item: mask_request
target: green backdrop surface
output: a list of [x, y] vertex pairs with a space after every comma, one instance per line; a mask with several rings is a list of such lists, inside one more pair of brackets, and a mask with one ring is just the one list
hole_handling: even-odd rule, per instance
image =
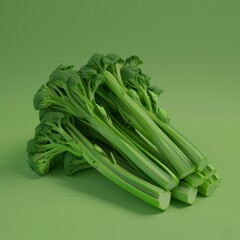
[[[120, 240], [125, 239], [240, 239], [239, 219], [240, 211], [239, 165], [240, 79], [240, 64], [239, 1], [189, 1], [152, 1], [112, 1], [108, 0], [30, 1], [0, 0], [0, 134], [0, 238], [5, 240], [78, 239]], [[72, 177], [67, 177], [59, 167], [44, 178], [37, 177], [26, 165], [26, 141], [33, 136], [34, 129], [38, 121], [38, 114], [33, 110], [32, 101], [34, 93], [47, 79], [52, 70], [59, 64], [82, 66], [94, 52], [109, 53], [116, 53], [125, 58], [133, 54], [140, 56], [144, 60], [143, 70], [152, 77], [152, 83], [164, 89], [165, 93], [161, 96], [160, 103], [169, 113], [173, 124], [204, 152], [216, 167], [223, 180], [221, 185], [210, 198], [199, 197], [193, 206], [187, 206], [174, 200], [167, 211], [161, 212], [124, 191], [93, 170], [85, 171]]]

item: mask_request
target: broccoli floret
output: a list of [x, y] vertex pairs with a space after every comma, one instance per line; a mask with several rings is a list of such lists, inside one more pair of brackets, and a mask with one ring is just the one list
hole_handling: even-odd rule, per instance
[[68, 175], [72, 175], [79, 171], [90, 168], [92, 168], [92, 166], [85, 160], [83, 156], [81, 157], [77, 157], [69, 152], [65, 152], [63, 159], [64, 163], [64, 170], [67, 174]]
[[50, 168], [54, 165], [54, 161], [61, 155], [66, 151], [70, 151], [76, 154], [80, 154], [79, 148], [77, 149], [75, 140], [64, 130], [64, 124], [70, 125], [70, 118], [59, 112], [45, 112], [39, 125], [35, 129], [35, 134], [34, 139], [29, 140], [27, 144], [28, 159], [28, 163], [31, 168], [40, 175], [43, 176], [48, 173]]

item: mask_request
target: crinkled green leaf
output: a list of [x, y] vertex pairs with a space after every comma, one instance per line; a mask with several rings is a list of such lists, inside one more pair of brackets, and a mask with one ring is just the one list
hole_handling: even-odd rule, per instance
[[75, 79], [79, 79], [79, 77], [77, 73], [73, 68], [74, 68], [73, 66], [69, 66], [59, 65], [52, 73], [49, 78], [50, 81], [54, 81], [57, 80], [65, 82], [70, 78]]
[[34, 154], [36, 150], [36, 143], [35, 139], [30, 139], [27, 143], [27, 150], [28, 154]]
[[168, 115], [167, 111], [161, 108], [158, 108], [157, 112], [156, 113], [157, 117], [162, 121], [166, 123], [169, 123], [170, 121], [169, 117], [168, 119]]
[[[87, 65], [87, 66], [88, 67], [92, 69], [94, 69], [98, 72], [102, 72], [104, 69], [102, 65], [103, 65], [102, 60], [103, 55], [98, 53], [94, 53], [96, 54], [93, 54], [89, 60], [86, 65]], [[80, 69], [80, 72], [82, 68], [86, 68], [86, 67], [86, 66], [84, 66]]]
[[158, 97], [162, 92], [163, 94], [163, 90], [159, 88], [156, 86], [149, 86], [148, 89], [152, 92], [156, 94], [157, 94]]
[[69, 152], [65, 152], [63, 159], [64, 165], [64, 170], [68, 175], [72, 175], [77, 172], [81, 170], [86, 169], [91, 167], [86, 160], [82, 157], [77, 157]]
[[91, 85], [93, 94], [94, 93], [95, 93], [100, 85], [104, 83], [105, 79], [103, 75], [101, 74], [97, 74], [92, 78]]
[[137, 56], [134, 55], [126, 59], [125, 63], [126, 61], [126, 65], [127, 64], [130, 66], [138, 66], [142, 64], [143, 63], [141, 59]]
[[128, 89], [127, 92], [128, 95], [137, 103], [141, 106], [142, 105], [141, 102], [140, 98], [137, 92], [136, 91], [132, 89]]
[[35, 110], [39, 110], [42, 109], [47, 108], [52, 105], [51, 101], [51, 98], [52, 94], [50, 90], [49, 92], [48, 86], [47, 88], [44, 84], [37, 92], [34, 96], [33, 103]]
[[156, 113], [158, 109], [158, 96], [155, 92], [148, 90], [148, 95], [150, 98], [152, 107], [154, 112]]
[[83, 79], [88, 81], [92, 79], [97, 73], [98, 72], [94, 69], [92, 69], [86, 66], [82, 67], [84, 68], [81, 68], [80, 74], [82, 78]]
[[57, 123], [63, 119], [65, 118], [65, 114], [64, 114], [60, 112], [49, 112], [47, 113], [46, 113], [42, 119], [42, 121], [40, 122], [45, 123], [52, 122]]

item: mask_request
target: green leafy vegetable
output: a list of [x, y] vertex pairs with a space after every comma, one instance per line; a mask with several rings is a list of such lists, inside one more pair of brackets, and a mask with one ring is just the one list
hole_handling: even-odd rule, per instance
[[168, 208], [171, 197], [188, 204], [193, 204], [198, 192], [205, 196], [210, 196], [221, 182], [221, 178], [202, 152], [171, 124], [167, 113], [160, 105], [158, 100], [163, 91], [159, 87], [151, 85], [151, 78], [141, 70], [142, 60], [136, 56], [131, 56], [125, 60], [114, 54], [94, 54], [85, 65], [77, 72], [73, 66], [60, 65], [53, 71], [45, 85], [41, 86], [34, 96], [33, 103], [35, 109], [39, 111], [39, 124], [35, 129], [35, 136], [27, 142], [28, 163], [32, 170], [41, 176], [48, 174], [54, 167], [57, 162], [62, 163], [66, 175], [73, 175], [89, 168], [93, 168], [119, 186], [148, 203], [160, 209], [164, 210]]

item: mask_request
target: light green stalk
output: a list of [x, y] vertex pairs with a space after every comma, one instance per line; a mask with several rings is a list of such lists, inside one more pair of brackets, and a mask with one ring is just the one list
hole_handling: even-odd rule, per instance
[[192, 162], [195, 166], [197, 170], [197, 171], [201, 171], [207, 166], [209, 162], [207, 159], [200, 150], [198, 150], [196, 146], [195, 146], [188, 140], [178, 131], [169, 123], [166, 123], [162, 121], [153, 113], [147, 110], [145, 110], [146, 112], [151, 118], [168, 136], [181, 150]]
[[208, 196], [212, 195], [214, 193], [215, 189], [215, 184], [211, 181], [208, 180], [210, 179], [206, 180], [203, 184], [198, 187], [198, 191], [203, 195], [207, 197]]
[[71, 135], [76, 137], [78, 140], [78, 144], [82, 151], [82, 155], [87, 162], [93, 167], [106, 177], [110, 179], [110, 180], [131, 193], [136, 196], [150, 204], [162, 210], [166, 210], [168, 208], [170, 201], [170, 197], [171, 195], [169, 191], [165, 191], [159, 187], [147, 182], [140, 178], [127, 171], [115, 162], [113, 160], [111, 161], [105, 155], [95, 149], [97, 148], [89, 142], [81, 133], [72, 126], [66, 127], [67, 131], [71, 133]]
[[178, 186], [171, 190], [172, 196], [174, 198], [178, 200], [189, 204], [193, 204], [195, 202], [197, 193], [197, 188], [194, 188], [187, 183], [182, 181], [180, 181]]
[[208, 179], [210, 178], [216, 173], [216, 169], [212, 164], [208, 164], [201, 172], [201, 174], [206, 178], [204, 179]]
[[206, 179], [205, 178], [202, 174], [198, 172], [195, 172], [189, 175], [184, 178], [183, 177], [183, 181], [187, 182], [190, 185], [195, 188], [201, 185], [205, 182]]
[[154, 144], [157, 148], [163, 155], [165, 159], [167, 159], [174, 168], [178, 174], [178, 178], [182, 178], [195, 171], [195, 167], [185, 155], [162, 131], [151, 119], [140, 106], [136, 103], [132, 99], [123, 89], [114, 76], [108, 71], [104, 71], [103, 74], [106, 80], [106, 84], [116, 96], [120, 106], [122, 105], [123, 110], [133, 126], [142, 134]]

